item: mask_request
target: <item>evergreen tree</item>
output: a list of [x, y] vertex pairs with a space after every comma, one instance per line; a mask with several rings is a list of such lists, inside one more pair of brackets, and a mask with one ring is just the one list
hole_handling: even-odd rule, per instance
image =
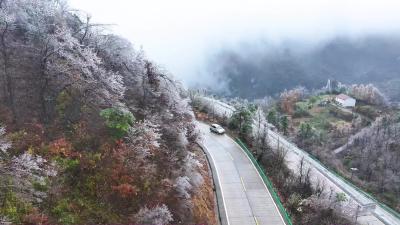
[[239, 136], [241, 137], [245, 137], [252, 132], [252, 114], [250, 110], [246, 107], [242, 106], [244, 107], [241, 107], [236, 111], [234, 113], [229, 124], [231, 128], [236, 129], [239, 131]]
[[277, 111], [273, 109], [269, 111], [267, 117], [267, 121], [277, 127], [279, 127], [277, 116]]
[[288, 126], [289, 124], [288, 117], [285, 115], [281, 117], [280, 126], [281, 124], [281, 129], [286, 136], [288, 132]]
[[302, 123], [300, 126], [299, 136], [304, 139], [307, 139], [312, 137], [313, 135], [312, 130], [312, 126], [308, 123]]

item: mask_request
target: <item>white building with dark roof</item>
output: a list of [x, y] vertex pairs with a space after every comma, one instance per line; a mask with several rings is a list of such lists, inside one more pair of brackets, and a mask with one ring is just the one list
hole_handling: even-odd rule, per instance
[[344, 94], [341, 94], [336, 96], [335, 101], [343, 107], [355, 107], [356, 101], [357, 100], [349, 96]]

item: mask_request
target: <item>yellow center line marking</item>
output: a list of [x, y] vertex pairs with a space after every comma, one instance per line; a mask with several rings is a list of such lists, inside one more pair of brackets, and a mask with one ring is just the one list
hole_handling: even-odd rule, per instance
[[254, 218], [256, 225], [259, 225], [257, 218], [254, 216]]
[[234, 160], [234, 159], [231, 153], [228, 152], [229, 155], [232, 160], [233, 162]]
[[244, 178], [240, 177], [241, 181], [244, 191], [246, 191], [246, 190], [243, 179]]

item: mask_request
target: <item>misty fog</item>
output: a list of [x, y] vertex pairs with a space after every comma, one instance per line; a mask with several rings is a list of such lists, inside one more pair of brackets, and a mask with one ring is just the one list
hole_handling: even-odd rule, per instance
[[[393, 0], [352, 1], [344, 0], [330, 1], [326, 0], [282, 1], [241, 0], [235, 1], [221, 0], [189, 1], [177, 0], [167, 1], [157, 0], [141, 1], [137, 0], [131, 1], [116, 0], [111, 4], [105, 1], [85, 0], [71, 0], [72, 6], [84, 10], [93, 16], [93, 21], [115, 24], [111, 29], [132, 41], [137, 48], [142, 46], [147, 55], [189, 86], [200, 87], [209, 87], [218, 91], [236, 88], [230, 80], [238, 78], [229, 76], [234, 71], [240, 74], [244, 84], [254, 82], [264, 85], [263, 89], [270, 88], [262, 78], [269, 79], [282, 74], [289, 78], [275, 81], [275, 89], [257, 93], [240, 93], [232, 89], [230, 93], [248, 97], [255, 97], [265, 94], [273, 94], [277, 91], [297, 85], [316, 87], [322, 84], [329, 77], [336, 77], [344, 82], [360, 82], [375, 81], [377, 76], [385, 76], [396, 77], [396, 65], [398, 36], [400, 20], [400, 2]], [[254, 75], [258, 80], [246, 78]], [[312, 76], [318, 76], [310, 82]], [[287, 64], [284, 70], [279, 69]], [[375, 56], [374, 50], [379, 50]], [[239, 64], [229, 65], [236, 62]]]
[[215, 89], [227, 95], [251, 98], [261, 98], [267, 95], [274, 95], [288, 89], [298, 86], [304, 86], [310, 89], [317, 89], [326, 84], [327, 79], [335, 79], [344, 83], [373, 83], [385, 91], [391, 98], [398, 98], [400, 93], [400, 69], [399, 65], [400, 55], [400, 36], [369, 35], [358, 37], [337, 37], [321, 42], [311, 44], [306, 42], [288, 42], [277, 45], [266, 43], [248, 43], [236, 48], [229, 48], [220, 51], [210, 58], [208, 72], [220, 80], [219, 84], [224, 83], [226, 89]]

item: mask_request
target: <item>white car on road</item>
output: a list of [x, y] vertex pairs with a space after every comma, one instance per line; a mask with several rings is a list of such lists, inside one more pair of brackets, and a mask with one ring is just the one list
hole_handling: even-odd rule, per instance
[[220, 126], [221, 125], [215, 124], [211, 124], [210, 131], [215, 133], [218, 134], [223, 134], [225, 133], [225, 129]]

